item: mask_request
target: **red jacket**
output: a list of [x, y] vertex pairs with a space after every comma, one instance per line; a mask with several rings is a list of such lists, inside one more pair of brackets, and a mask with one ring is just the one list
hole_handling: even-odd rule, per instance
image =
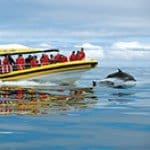
[[36, 58], [32, 58], [30, 62], [31, 66], [31, 67], [35, 67], [38, 66], [38, 62]]
[[80, 51], [79, 54], [81, 59], [84, 59], [85, 58], [85, 54], [84, 51]]
[[67, 62], [68, 60], [66, 56], [62, 55], [61, 58], [61, 60], [59, 61], [63, 62]]
[[25, 63], [25, 59], [21, 56], [19, 56], [16, 60], [17, 69], [20, 70], [22, 70], [24, 67]]
[[6, 65], [11, 64], [9, 62], [9, 58], [7, 57], [6, 56], [3, 60], [3, 64]]
[[42, 65], [48, 65], [50, 63], [50, 59], [49, 59], [48, 55], [44, 54], [44, 56], [43, 54], [40, 60], [41, 64]]
[[69, 58], [70, 61], [74, 61], [77, 60], [76, 57], [75, 53], [72, 53], [70, 57]]
[[61, 56], [62, 55], [59, 54], [55, 55], [54, 59], [56, 63], [57, 62], [61, 62]]

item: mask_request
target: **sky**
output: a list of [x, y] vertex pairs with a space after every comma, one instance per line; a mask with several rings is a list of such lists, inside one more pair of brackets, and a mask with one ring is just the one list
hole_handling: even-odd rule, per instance
[[131, 64], [139, 62], [143, 61], [143, 65], [144, 64], [150, 65], [150, 60], [149, 62], [150, 54], [150, 0], [31, 0], [0, 0], [0, 44], [14, 43], [21, 44], [28, 43], [26, 44], [32, 43], [30, 46], [35, 42], [39, 43], [38, 47], [49, 48], [56, 48], [60, 46], [65, 49], [65, 45], [71, 45], [74, 40], [73, 48], [85, 47], [88, 51], [89, 56], [97, 57], [106, 61], [103, 62], [117, 63], [116, 59], [121, 62], [122, 60], [126, 63], [131, 61], [130, 65]]
[[0, 37], [5, 38], [12, 37], [10, 38], [25, 37], [80, 37], [115, 37], [129, 36], [150, 37], [150, 0], [31, 0], [0, 0]]

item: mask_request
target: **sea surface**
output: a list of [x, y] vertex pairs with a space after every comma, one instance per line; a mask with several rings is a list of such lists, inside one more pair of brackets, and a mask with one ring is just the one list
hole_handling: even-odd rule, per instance
[[[122, 70], [131, 74], [135, 77], [137, 81], [135, 87], [123, 89], [112, 88], [104, 86], [100, 86], [98, 83], [101, 79], [105, 78], [108, 74], [116, 71], [117, 67], [103, 67], [99, 64], [97, 67], [87, 72], [73, 85], [63, 86], [50, 83], [38, 83], [25, 81], [13, 82], [0, 82], [0, 150], [54, 150], [114, 150], [118, 149], [141, 150], [146, 150], [150, 149], [150, 77], [150, 69], [147, 67], [121, 67]], [[91, 81], [96, 81], [97, 85], [93, 86]]]

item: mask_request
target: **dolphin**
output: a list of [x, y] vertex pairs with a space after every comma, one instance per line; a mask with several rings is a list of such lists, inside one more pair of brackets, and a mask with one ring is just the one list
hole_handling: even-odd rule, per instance
[[110, 78], [117, 78], [124, 81], [136, 81], [134, 77], [131, 75], [127, 73], [122, 71], [122, 70], [118, 68], [118, 72], [117, 72], [110, 74], [106, 77], [107, 79]]
[[131, 75], [125, 72], [124, 72], [120, 69], [117, 70], [119, 71], [110, 74], [104, 78], [105, 79], [99, 81], [99, 84], [105, 86], [116, 88], [127, 88], [135, 86], [136, 79]]

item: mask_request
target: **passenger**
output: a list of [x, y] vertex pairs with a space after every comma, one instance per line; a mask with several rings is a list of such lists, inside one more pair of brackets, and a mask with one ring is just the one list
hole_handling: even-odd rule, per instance
[[50, 64], [55, 63], [55, 60], [53, 55], [51, 53], [50, 58]]
[[43, 53], [40, 59], [40, 64], [43, 65], [44, 63], [44, 55]]
[[9, 68], [10, 66], [10, 71], [12, 71], [16, 69], [15, 66], [15, 62], [11, 55], [8, 55], [8, 57], [10, 65]]
[[77, 51], [76, 58], [77, 60], [81, 60], [85, 59], [85, 55], [84, 48], [80, 48], [82, 49], [79, 51]]
[[10, 72], [10, 67], [9, 56], [7, 55], [5, 55], [2, 63], [2, 73], [5, 73]]
[[38, 57], [35, 55], [34, 54], [35, 61], [36, 59], [36, 64], [39, 65]]
[[69, 58], [70, 61], [76, 61], [76, 58], [75, 51], [73, 51]]
[[0, 61], [0, 75], [2, 72], [2, 67], [1, 58]]
[[85, 59], [85, 55], [84, 48], [81, 48], [80, 52], [80, 56], [81, 60], [84, 59]]
[[15, 62], [11, 55], [8, 55], [9, 60], [10, 64], [14, 65], [15, 63]]
[[58, 52], [54, 57], [55, 62], [61, 62], [61, 56]]
[[25, 60], [25, 68], [30, 68], [31, 67], [30, 63], [33, 56], [32, 55], [28, 55], [28, 56]]
[[67, 62], [68, 60], [66, 56], [62, 55], [60, 55], [60, 62]]
[[80, 51], [77, 51], [76, 56], [76, 60], [81, 60], [81, 58]]
[[47, 54], [42, 54], [41, 59], [40, 57], [40, 61], [41, 65], [48, 65], [50, 62], [50, 60]]
[[24, 69], [25, 65], [25, 60], [23, 56], [21, 55], [23, 54], [19, 54], [17, 59], [16, 60], [17, 70], [21, 70]]
[[35, 67], [38, 66], [38, 62], [39, 63], [37, 59], [37, 56], [33, 56], [31, 59], [30, 63], [31, 67]]

